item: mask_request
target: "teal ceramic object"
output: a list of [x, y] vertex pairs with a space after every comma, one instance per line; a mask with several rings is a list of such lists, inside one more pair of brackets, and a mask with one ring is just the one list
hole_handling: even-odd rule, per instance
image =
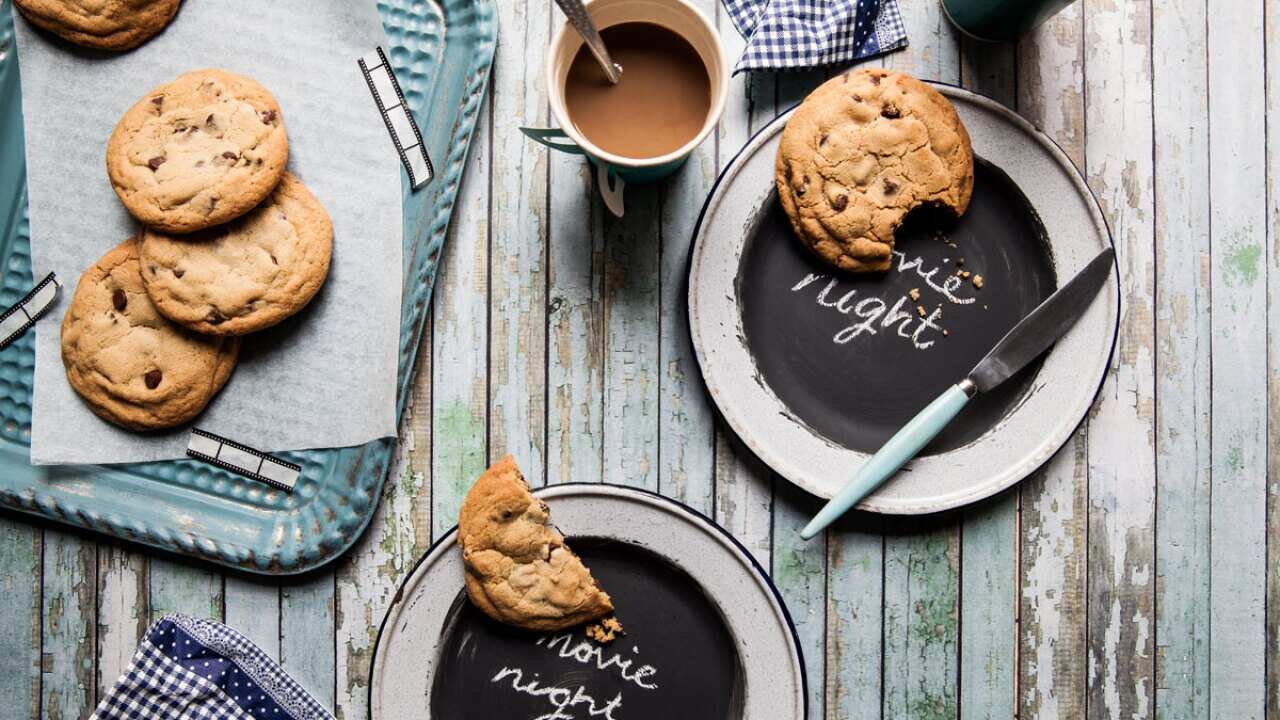
[[[0, 353], [0, 506], [258, 574], [294, 574], [313, 569], [341, 555], [360, 536], [374, 512], [392, 456], [394, 440], [384, 439], [353, 448], [279, 453], [304, 469], [292, 495], [198, 462], [178, 461], [119, 466], [31, 467], [29, 453], [35, 334], [29, 332]], [[379, 0], [378, 5], [389, 40], [388, 54], [409, 104], [423, 124], [423, 139], [441, 171], [430, 184], [413, 194], [403, 176], [404, 264], [398, 383], [398, 414], [402, 413], [440, 255], [475, 122], [485, 92], [496, 41], [496, 21], [491, 0]], [[30, 264], [21, 101], [10, 2], [0, 2], [0, 218], [0, 307], [12, 305], [34, 285]]]
[[959, 30], [980, 41], [995, 42], [1013, 41], [1032, 30], [1075, 0], [940, 0], [945, 13], [949, 19]]

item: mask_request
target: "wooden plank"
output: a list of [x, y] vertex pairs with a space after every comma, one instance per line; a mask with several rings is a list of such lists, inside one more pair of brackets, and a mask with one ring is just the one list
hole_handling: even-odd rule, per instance
[[396, 457], [383, 489], [380, 505], [362, 539], [336, 564], [333, 624], [335, 715], [342, 720], [362, 720], [368, 717], [368, 689], [373, 647], [379, 627], [401, 579], [429, 546], [431, 535], [430, 433], [422, 430], [431, 421], [431, 348], [429, 327], [418, 360], [402, 425]]
[[332, 711], [335, 703], [335, 619], [334, 615], [335, 577], [333, 571], [322, 571], [298, 582], [288, 581], [280, 589], [280, 660], [282, 667], [324, 706]]
[[850, 513], [836, 522], [828, 534], [826, 660], [828, 677], [825, 699], [828, 718], [850, 720], [881, 717], [883, 640], [884, 558], [883, 522], [880, 516], [864, 513]]
[[1141, 719], [1154, 715], [1154, 514], [1155, 490], [1154, 413], [1154, 233], [1150, 27], [1150, 6], [1145, 3], [1114, 3], [1109, 0], [1084, 0], [1086, 43], [1090, 53], [1085, 66], [1088, 179], [1108, 218], [1117, 247], [1123, 308], [1116, 351], [1088, 430], [1089, 483], [1088, 668], [1087, 706], [1090, 717]]
[[[1266, 720], [1280, 720], [1280, 661], [1273, 660], [1280, 657], [1280, 452], [1272, 450], [1267, 455], [1268, 509], [1267, 542], [1267, 652], [1272, 661], [1268, 662], [1266, 671], [1267, 701]], [[1280, 156], [1280, 53], [1269, 50], [1266, 54], [1267, 188], [1267, 215], [1269, 219], [1266, 250], [1268, 298], [1276, 298], [1280, 285], [1280, 164], [1277, 160]], [[1276, 305], [1273, 300], [1268, 309], [1268, 378], [1268, 448], [1280, 448], [1280, 323], [1280, 314], [1270, 309]], [[1267, 0], [1265, 18], [1266, 48], [1275, 48], [1280, 41], [1280, 0]]]
[[94, 542], [78, 534], [50, 528], [44, 531], [41, 616], [42, 623], [41, 692], [42, 717], [54, 720], [87, 716], [95, 706], [96, 683], [94, 662], [96, 657], [95, 627], [96, 623], [96, 548]]
[[97, 563], [97, 698], [99, 699], [112, 688], [128, 666], [139, 642], [147, 629], [150, 615], [148, 605], [147, 558], [140, 552], [119, 542], [99, 541]]
[[1209, 555], [1212, 625], [1209, 648], [1209, 711], [1213, 717], [1262, 718], [1265, 708], [1267, 655], [1265, 646], [1266, 542], [1266, 491], [1267, 433], [1263, 419], [1267, 410], [1267, 282], [1263, 257], [1266, 238], [1266, 156], [1258, 150], [1266, 146], [1264, 7], [1261, 2], [1218, 5], [1207, 16], [1208, 53], [1210, 241], [1213, 253], [1210, 294], [1213, 298], [1211, 364], [1229, 370], [1212, 372], [1210, 456], [1212, 467], [1211, 537]]
[[[960, 616], [960, 715], [967, 718], [1009, 718], [1015, 715], [1016, 698], [1015, 689], [1017, 669], [1016, 588], [1018, 521], [1018, 490], [1012, 489], [991, 499], [966, 508], [961, 514], [961, 596], [964, 600]], [[962, 85], [1010, 107], [1016, 106], [1016, 51], [1014, 45], [978, 43], [965, 38], [962, 46], [961, 61]]]
[[221, 621], [223, 605], [223, 580], [221, 574], [205, 566], [174, 557], [153, 556], [149, 559], [148, 582], [150, 623], [155, 621], [170, 613], [181, 613], [195, 617]]
[[278, 662], [281, 657], [281, 598], [280, 583], [269, 578], [258, 578], [249, 576], [229, 575], [225, 578], [224, 588], [225, 622], [252, 641], [269, 656]]
[[[662, 183], [660, 190], [660, 233], [661, 237], [659, 291], [660, 336], [659, 341], [660, 374], [659, 379], [659, 486], [662, 492], [707, 515], [712, 514], [715, 436], [711, 410], [690, 340], [687, 307], [688, 261], [693, 232], [705, 199], [717, 175], [717, 134], [713, 132], [695, 151], [676, 174]], [[717, 11], [719, 0], [694, 0], [694, 5], [712, 18]]]
[[1199, 179], [1209, 177], [1208, 60], [1204, 38], [1208, 5], [1198, 0], [1170, 0], [1153, 6], [1153, 85], [1156, 263], [1156, 426], [1158, 497], [1156, 508], [1156, 713], [1167, 720], [1209, 717], [1210, 565], [1210, 455], [1211, 319], [1209, 286], [1210, 242], [1209, 195]]
[[[431, 366], [421, 378], [430, 378], [430, 403], [417, 406], [431, 417], [431, 453], [427, 456], [430, 464], [432, 521], [429, 536], [435, 539], [456, 525], [458, 512], [467, 491], [486, 465], [486, 425], [489, 391], [486, 380], [489, 340], [487, 330], [489, 279], [489, 201], [485, 192], [490, 185], [490, 146], [487, 132], [489, 113], [488, 107], [480, 115], [471, 149], [468, 171], [461, 188], [453, 226], [444, 249], [433, 300]], [[529, 460], [517, 452], [517, 461], [523, 469]], [[424, 345], [419, 354], [429, 352]]]
[[626, 189], [626, 215], [620, 219], [604, 212], [604, 322], [605, 328], [603, 469], [606, 482], [631, 485], [654, 491], [658, 490], [659, 466], [659, 256], [660, 238], [658, 188], [656, 184], [631, 186]]
[[546, 150], [550, 160], [549, 217], [547, 399], [547, 483], [599, 481], [603, 480], [603, 278], [604, 254], [602, 206], [592, 180], [593, 166], [578, 156]]
[[[958, 665], [960, 553], [959, 514], [948, 514], [939, 518], [886, 520], [884, 559], [884, 717], [955, 717], [958, 712]], [[926, 79], [958, 84], [961, 78], [958, 35], [944, 18], [937, 3], [910, 3], [902, 5], [903, 19], [911, 34], [908, 49], [885, 57], [885, 66]]]
[[[1083, 717], [1085, 713], [1086, 597], [1087, 454], [1086, 431], [1081, 428], [1045, 466], [1020, 484], [1019, 625], [1018, 707], [1022, 716], [1056, 720]], [[1030, 35], [1018, 46], [1018, 111], [1056, 142], [1078, 166], [1084, 167], [1083, 26], [1082, 3], [1073, 3]]]
[[821, 716], [827, 693], [826, 663], [827, 611], [827, 574], [826, 559], [827, 533], [808, 541], [802, 540], [798, 533], [822, 506], [822, 502], [779, 477], [775, 483], [773, 514], [773, 542], [771, 574], [790, 612], [800, 643], [807, 679], [808, 701], [811, 716]]
[[519, 125], [546, 126], [547, 100], [543, 69], [549, 40], [550, 7], [535, 0], [510, 0], [495, 4], [502, 31], [491, 80], [491, 153], [489, 264], [494, 281], [490, 283], [489, 416], [489, 446], [493, 459], [509, 453], [515, 455], [528, 482], [539, 487], [545, 479], [546, 346], [547, 151], [521, 134]]
[[0, 596], [5, 599], [0, 604], [0, 686], [0, 707], [11, 709], [17, 717], [39, 717], [41, 694], [40, 686], [41, 646], [40, 580], [42, 543], [40, 530], [16, 515], [2, 515], [0, 519]]
[[884, 613], [884, 685], [883, 718], [956, 718], [958, 713], [959, 568], [959, 547], [956, 530], [958, 519], [954, 514], [913, 518], [892, 517], [885, 520]]

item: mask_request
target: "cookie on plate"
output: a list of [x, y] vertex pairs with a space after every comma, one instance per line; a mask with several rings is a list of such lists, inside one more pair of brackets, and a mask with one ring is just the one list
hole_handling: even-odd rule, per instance
[[108, 421], [135, 430], [155, 430], [178, 426], [197, 416], [228, 380], [237, 361], [240, 339], [196, 335], [164, 319], [149, 300], [138, 268], [139, 244], [133, 237], [107, 253], [82, 275], [62, 324], [62, 357], [70, 384], [96, 414]]
[[213, 335], [241, 335], [273, 326], [302, 309], [324, 284], [330, 265], [333, 231], [329, 216], [314, 195], [294, 176], [286, 172], [278, 186], [264, 203], [232, 223], [189, 235], [172, 235], [149, 227], [142, 233], [141, 272], [148, 294], [163, 315], [193, 331]]
[[166, 232], [189, 233], [233, 220], [257, 206], [269, 195], [282, 176], [288, 156], [288, 141], [280, 108], [274, 97], [253, 79], [216, 69], [192, 71], [150, 91], [121, 117], [108, 142], [106, 160], [111, 184], [128, 211], [144, 224]]
[[957, 215], [965, 213], [972, 195], [974, 162], [970, 139], [952, 104], [931, 86], [911, 76], [881, 69], [860, 69], [835, 77], [815, 89], [792, 115], [782, 134], [776, 161], [776, 187], [782, 205], [799, 240], [829, 264], [848, 271], [882, 271], [891, 268], [894, 234], [908, 212], [923, 205], [946, 207]]
[[465, 586], [470, 599], [480, 610], [499, 622], [531, 630], [550, 631], [564, 629], [604, 617], [614, 610], [609, 596], [598, 588], [589, 570], [566, 545], [563, 537], [550, 523], [548, 505], [532, 496], [514, 460], [509, 455], [495, 463], [477, 480], [464, 501], [459, 518], [459, 538], [465, 566]]
[[74, 44], [95, 49], [121, 51], [137, 47], [164, 29], [176, 14], [181, 0], [114, 0], [106, 3], [101, 0], [14, 0], [14, 5], [29, 22]]

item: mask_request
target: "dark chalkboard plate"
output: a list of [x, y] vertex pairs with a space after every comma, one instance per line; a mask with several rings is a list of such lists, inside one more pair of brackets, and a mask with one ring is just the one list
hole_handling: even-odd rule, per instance
[[553, 519], [611, 595], [628, 634], [603, 647], [587, 640], [581, 630], [543, 634], [523, 632], [491, 621], [470, 604], [462, 590], [462, 567], [454, 530], [438, 541], [404, 582], [383, 623], [375, 649], [370, 688], [372, 718], [475, 720], [532, 720], [537, 717], [689, 720], [798, 719], [805, 717], [805, 680], [798, 642], [784, 605], [765, 573], [730, 535], [706, 518], [669, 499], [636, 489], [596, 484], [556, 485], [536, 492], [550, 505]]
[[[815, 495], [831, 497], [865, 459], [931, 400], [962, 378], [1012, 326], [1111, 242], [1102, 213], [1079, 173], [1059, 148], [1015, 114], [994, 102], [956, 87], [934, 85], [951, 99], [970, 133], [978, 160], [973, 201], [963, 217], [924, 210], [912, 214], [897, 236], [893, 268], [886, 273], [848, 274], [832, 270], [798, 244], [773, 191], [775, 151], [789, 112], [761, 130], [725, 170], [708, 199], [694, 237], [689, 286], [690, 330], [707, 386], [720, 411], [745, 444], [777, 472]], [[1084, 417], [1103, 380], [1118, 326], [1118, 281], [1114, 276], [1074, 328], [1043, 358], [989, 394], [977, 398], [915, 459], [858, 507], [888, 513], [929, 513], [971, 503], [1016, 483], [1056, 453]]]

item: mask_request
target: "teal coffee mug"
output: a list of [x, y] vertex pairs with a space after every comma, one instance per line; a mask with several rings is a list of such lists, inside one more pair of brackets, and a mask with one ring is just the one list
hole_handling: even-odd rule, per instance
[[957, 29], [975, 39], [990, 42], [1012, 41], [1029, 32], [1073, 2], [1075, 0], [940, 0], [945, 14]]
[[725, 109], [730, 70], [730, 64], [715, 27], [702, 12], [684, 0], [594, 0], [584, 5], [599, 29], [623, 23], [646, 22], [662, 26], [683, 37], [697, 51], [708, 73], [711, 95], [710, 110], [699, 133], [680, 148], [661, 156], [640, 159], [620, 156], [604, 151], [582, 135], [569, 116], [566, 107], [565, 88], [570, 66], [583, 43], [576, 31], [566, 22], [553, 39], [546, 60], [546, 78], [552, 115], [559, 127], [546, 129], [520, 128], [526, 136], [554, 150], [583, 155], [596, 167], [598, 187], [605, 205], [615, 216], [624, 215], [624, 194], [626, 185], [654, 182], [671, 174], [680, 168], [695, 148], [712, 133]]

